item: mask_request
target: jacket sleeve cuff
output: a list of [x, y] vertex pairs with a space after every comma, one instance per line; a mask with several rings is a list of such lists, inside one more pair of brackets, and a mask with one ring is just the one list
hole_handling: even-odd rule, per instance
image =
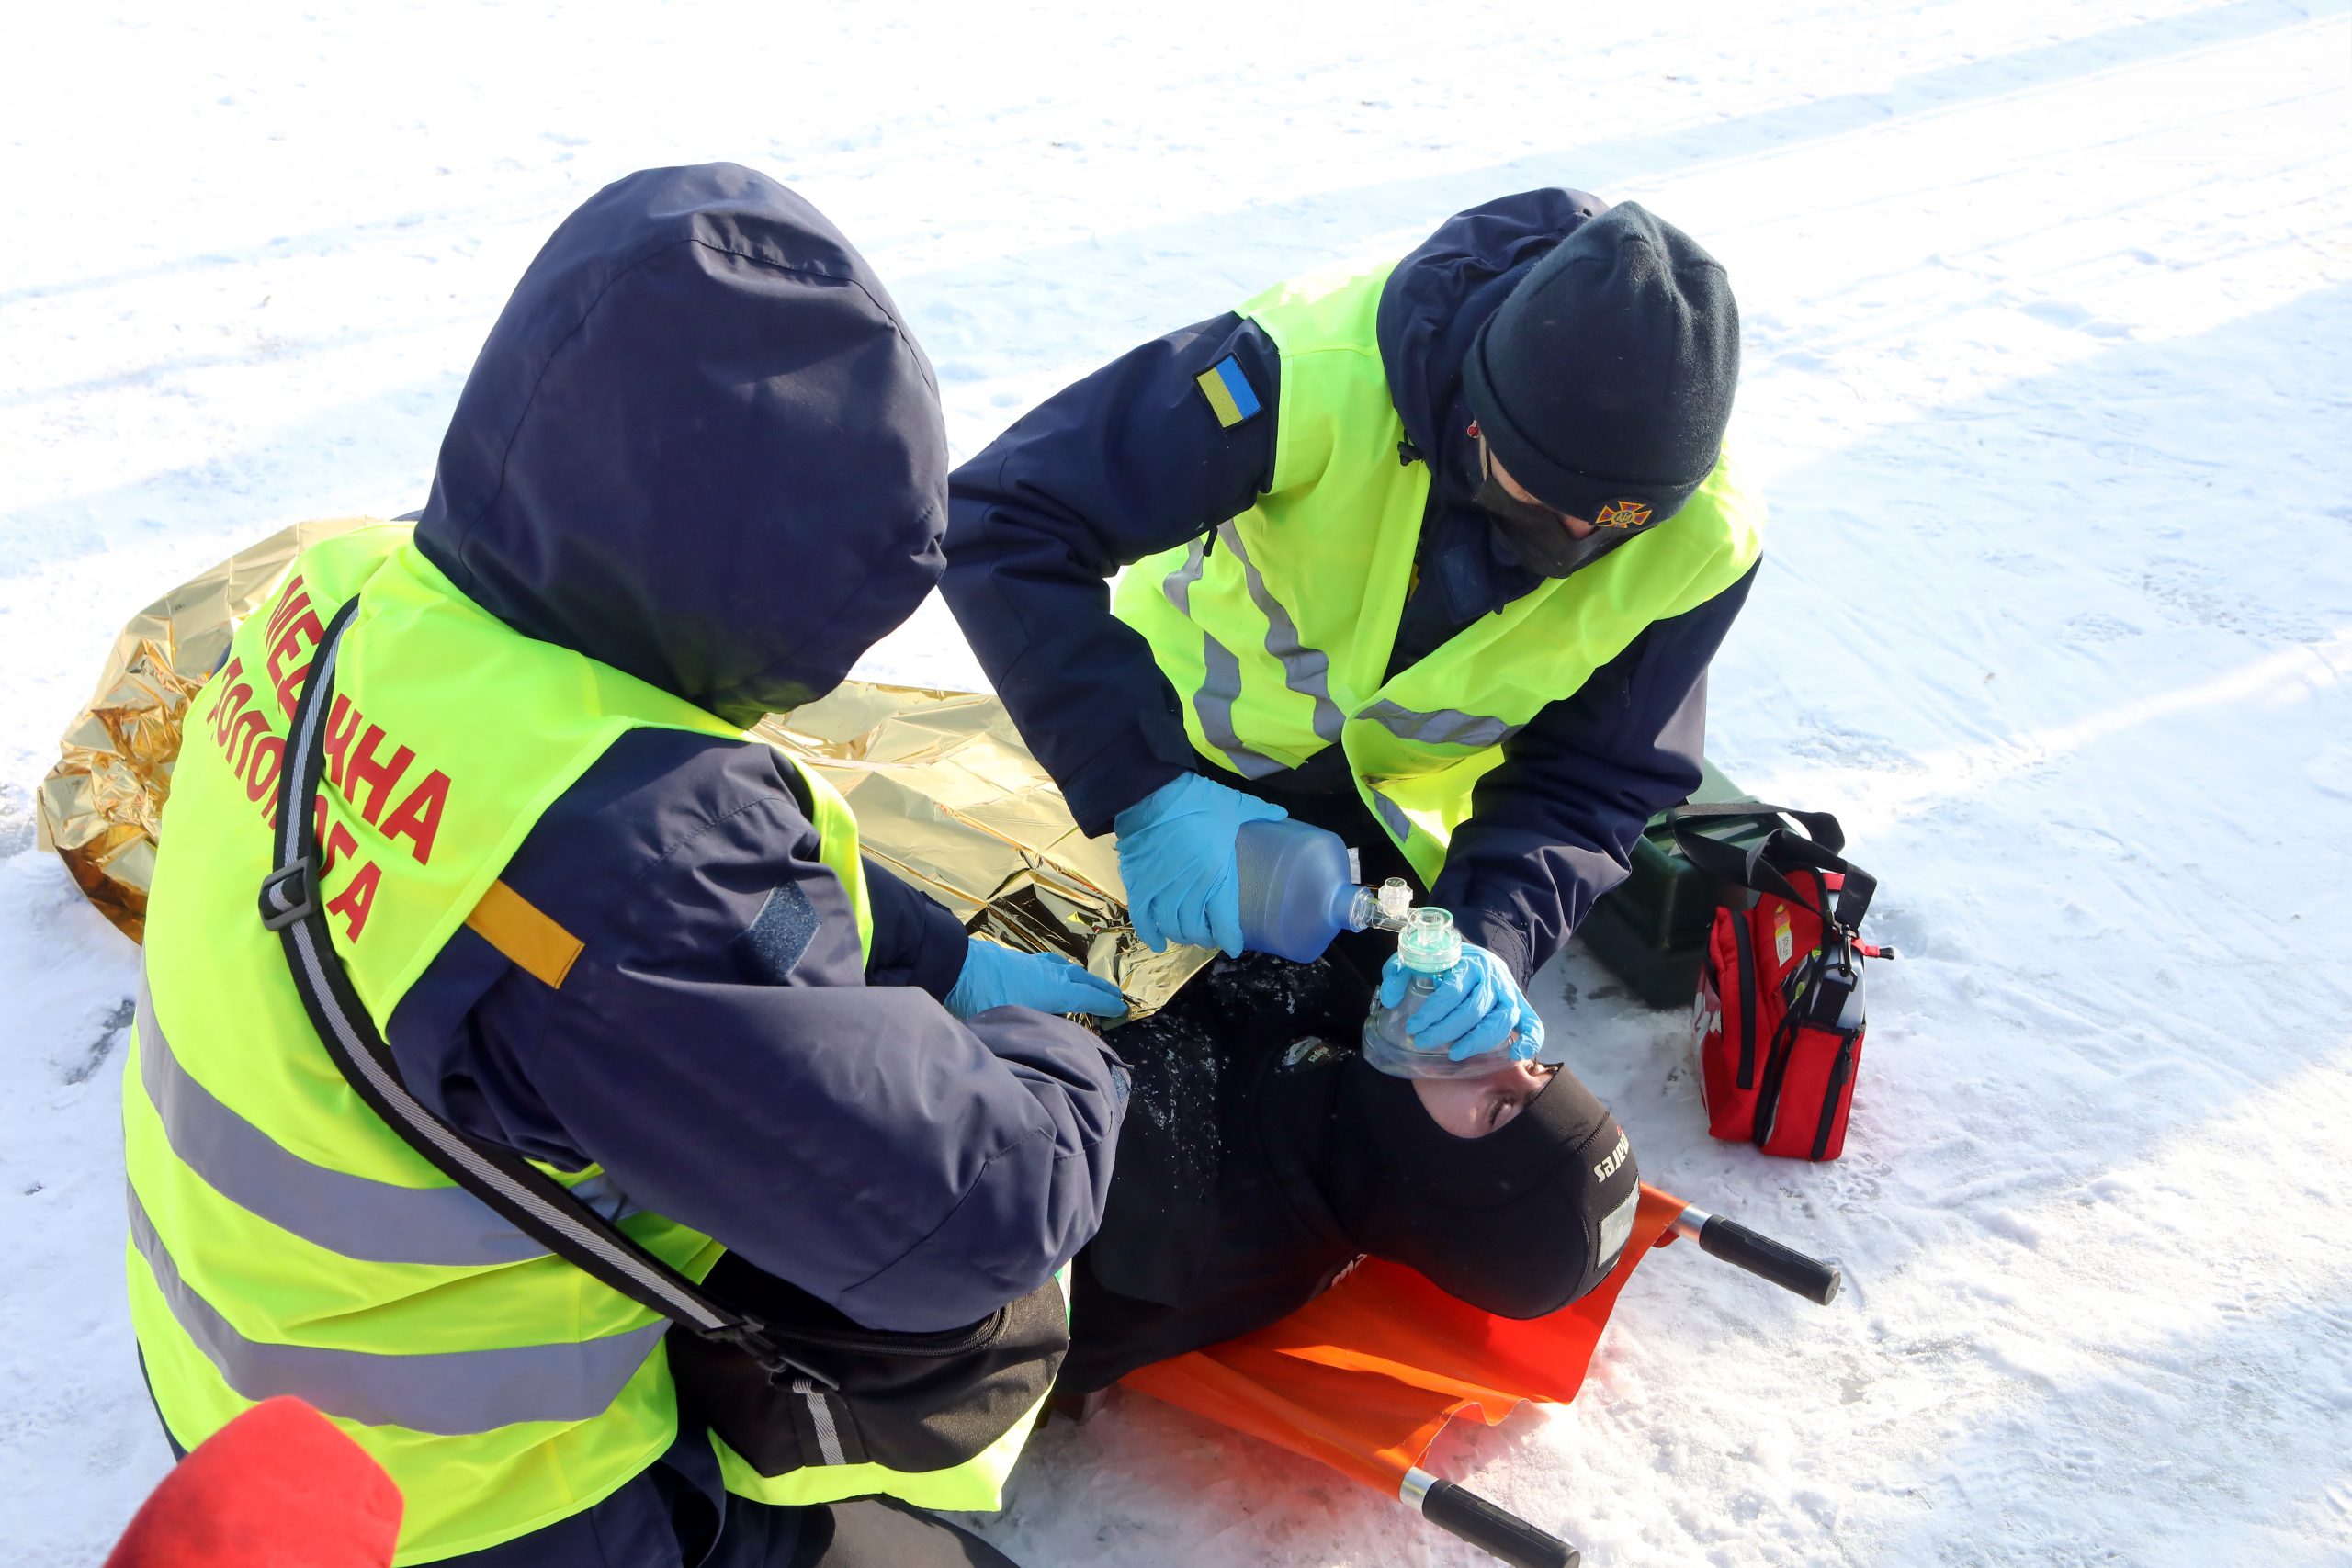
[[967, 947], [967, 936], [953, 913], [868, 856], [865, 861], [873, 926], [872, 948], [865, 976], [869, 986], [911, 986], [943, 999], [959, 976]]
[[1104, 748], [1061, 783], [1065, 800], [1081, 832], [1093, 839], [1113, 833], [1117, 815], [1183, 773], [1198, 771], [1193, 764], [1193, 752], [1179, 732], [1176, 746], [1148, 729], [1115, 745]]
[[919, 895], [922, 908], [919, 939], [910, 964], [908, 983], [944, 1001], [960, 976], [969, 946], [969, 936], [952, 912], [926, 896]]
[[1490, 952], [1504, 963], [1523, 992], [1542, 961], [1534, 956], [1528, 934], [1497, 911], [1473, 911], [1457, 916], [1458, 927], [1464, 941], [1474, 942]]

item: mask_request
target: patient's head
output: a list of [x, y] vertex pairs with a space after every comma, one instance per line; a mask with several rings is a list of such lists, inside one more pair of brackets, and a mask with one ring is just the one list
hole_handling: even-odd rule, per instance
[[1442, 1129], [1458, 1138], [1480, 1138], [1505, 1126], [1542, 1092], [1560, 1068], [1530, 1061], [1509, 1063], [1489, 1075], [1466, 1077], [1417, 1078], [1410, 1080], [1424, 1109]]
[[1624, 1134], [1611, 1113], [1573, 1074], [1525, 1063], [1480, 1078], [1410, 1081], [1384, 1075], [1355, 1056], [1341, 1070], [1326, 1172], [1331, 1201], [1347, 1233], [1364, 1251], [1416, 1269], [1452, 1294], [1499, 1315], [1522, 1318], [1546, 1314], [1591, 1290], [1613, 1267], [1630, 1229], [1639, 1181]]
[[[1310, 1180], [1355, 1248], [1414, 1268], [1459, 1298], [1506, 1317], [1541, 1316], [1591, 1290], [1613, 1265], [1631, 1226], [1638, 1179], [1619, 1124], [1572, 1072], [1527, 1063], [1467, 1079], [1393, 1078], [1369, 1066], [1351, 1047], [1373, 999], [1367, 985], [1344, 964], [1329, 959], [1308, 966], [1249, 953], [1214, 964], [1159, 1015], [1107, 1032], [1135, 1073], [1134, 1099], [1113, 1175], [1117, 1188], [1213, 1191], [1223, 1166], [1250, 1160], [1295, 1168]], [[1250, 1138], [1216, 1136], [1223, 1107], [1244, 1108]], [[1220, 1222], [1243, 1230], [1264, 1223], [1261, 1207]]]

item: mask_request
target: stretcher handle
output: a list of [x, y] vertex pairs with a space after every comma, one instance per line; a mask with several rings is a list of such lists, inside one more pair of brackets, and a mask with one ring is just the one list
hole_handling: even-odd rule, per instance
[[1842, 1285], [1842, 1270], [1837, 1262], [1814, 1258], [1733, 1220], [1686, 1205], [1673, 1224], [1677, 1234], [1695, 1239], [1703, 1251], [1823, 1306], [1835, 1300]]
[[1513, 1568], [1577, 1568], [1581, 1558], [1578, 1550], [1460, 1485], [1416, 1468], [1409, 1471], [1400, 1490], [1401, 1499], [1417, 1507], [1425, 1518]]

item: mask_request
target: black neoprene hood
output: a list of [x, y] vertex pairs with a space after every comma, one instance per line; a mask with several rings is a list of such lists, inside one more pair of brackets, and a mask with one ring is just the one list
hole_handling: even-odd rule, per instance
[[1573, 1074], [1563, 1071], [1510, 1122], [1484, 1136], [1467, 1140], [1446, 1132], [1428, 1114], [1410, 1081], [1388, 1077], [1352, 1056], [1341, 1069], [1326, 1178], [1341, 1223], [1357, 1245], [1374, 1256], [1412, 1267], [1455, 1297], [1501, 1316], [1524, 1319], [1544, 1315], [1589, 1292], [1616, 1260], [1602, 1253], [1603, 1220], [1637, 1191], [1638, 1174], [1630, 1154], [1611, 1163], [1623, 1134], [1614, 1117]]

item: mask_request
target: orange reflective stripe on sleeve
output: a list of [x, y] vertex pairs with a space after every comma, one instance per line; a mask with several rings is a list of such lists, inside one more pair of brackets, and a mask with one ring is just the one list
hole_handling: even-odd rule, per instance
[[511, 961], [551, 988], [560, 988], [583, 945], [581, 941], [502, 881], [493, 882], [464, 922]]

